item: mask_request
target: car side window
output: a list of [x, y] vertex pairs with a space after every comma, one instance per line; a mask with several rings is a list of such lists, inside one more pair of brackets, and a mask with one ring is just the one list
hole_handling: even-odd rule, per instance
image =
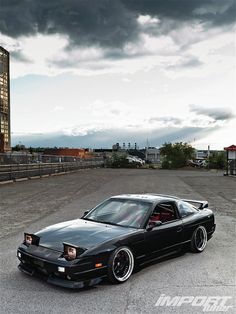
[[191, 215], [197, 211], [191, 204], [181, 201], [179, 201], [178, 204], [179, 213], [181, 217], [185, 217]]
[[153, 212], [150, 217], [149, 222], [149, 224], [151, 224], [157, 221], [161, 221], [163, 223], [168, 222], [174, 220], [178, 219], [177, 218], [176, 210], [174, 204], [171, 202], [165, 202], [158, 204], [153, 211]]

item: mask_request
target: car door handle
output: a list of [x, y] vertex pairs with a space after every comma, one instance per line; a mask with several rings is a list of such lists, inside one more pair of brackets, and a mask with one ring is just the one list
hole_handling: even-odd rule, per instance
[[177, 232], [181, 232], [183, 229], [183, 227], [181, 226], [176, 229]]

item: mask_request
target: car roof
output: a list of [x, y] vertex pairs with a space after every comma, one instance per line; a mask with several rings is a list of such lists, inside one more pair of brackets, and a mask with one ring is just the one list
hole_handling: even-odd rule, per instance
[[148, 193], [145, 193], [141, 194], [123, 194], [110, 197], [112, 198], [132, 200], [139, 200], [152, 202], [154, 203], [162, 201], [172, 201], [181, 200], [178, 197], [169, 195], [162, 194]]

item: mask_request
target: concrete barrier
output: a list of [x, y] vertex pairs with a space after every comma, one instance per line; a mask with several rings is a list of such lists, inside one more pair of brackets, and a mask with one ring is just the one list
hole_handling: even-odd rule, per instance
[[27, 164], [10, 164], [0, 165], [0, 182], [8, 182], [24, 180], [36, 178], [40, 178], [45, 177], [67, 173], [77, 171], [81, 169], [87, 169], [101, 167], [105, 164], [102, 159], [93, 159], [91, 160], [86, 160], [78, 162], [49, 163]]

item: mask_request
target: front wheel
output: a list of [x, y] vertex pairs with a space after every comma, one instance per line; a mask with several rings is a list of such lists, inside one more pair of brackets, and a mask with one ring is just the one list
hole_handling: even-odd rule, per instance
[[199, 226], [193, 233], [191, 241], [191, 250], [194, 252], [198, 253], [202, 252], [205, 248], [207, 243], [207, 232], [204, 226]]
[[131, 250], [127, 247], [121, 247], [117, 249], [111, 254], [111, 255], [108, 262], [108, 279], [113, 283], [122, 283], [128, 280], [132, 273], [134, 266], [134, 258]]

